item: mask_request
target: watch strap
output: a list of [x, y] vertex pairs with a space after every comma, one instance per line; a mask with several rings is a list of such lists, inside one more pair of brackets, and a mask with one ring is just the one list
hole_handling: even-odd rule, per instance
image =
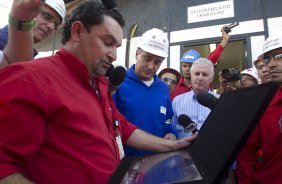
[[20, 30], [27, 31], [32, 29], [35, 23], [35, 20], [25, 21], [17, 20], [12, 17], [11, 16], [10, 14], [9, 17], [8, 21], [9, 25], [16, 27], [17, 30]]

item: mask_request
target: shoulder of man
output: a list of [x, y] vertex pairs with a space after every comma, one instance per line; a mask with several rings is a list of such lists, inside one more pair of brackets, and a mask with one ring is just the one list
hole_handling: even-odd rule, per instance
[[8, 26], [6, 26], [0, 29], [0, 50], [3, 50], [5, 47], [8, 41]]

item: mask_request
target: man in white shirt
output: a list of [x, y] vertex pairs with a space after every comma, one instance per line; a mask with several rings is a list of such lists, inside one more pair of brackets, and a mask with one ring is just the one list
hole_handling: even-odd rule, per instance
[[217, 97], [220, 96], [210, 91], [210, 85], [213, 79], [214, 75], [214, 67], [213, 63], [209, 60], [205, 58], [200, 58], [194, 62], [191, 68], [191, 74], [192, 90], [190, 91], [175, 97], [172, 103], [174, 115], [172, 119], [172, 124], [176, 127], [177, 135], [178, 139], [184, 137], [191, 136], [191, 132], [185, 132], [183, 126], [178, 123], [178, 117], [182, 114], [189, 116], [193, 122], [197, 123], [197, 129], [200, 129], [207, 117], [211, 110], [206, 107], [201, 105], [196, 99], [197, 94], [201, 92], [208, 92], [212, 94]]

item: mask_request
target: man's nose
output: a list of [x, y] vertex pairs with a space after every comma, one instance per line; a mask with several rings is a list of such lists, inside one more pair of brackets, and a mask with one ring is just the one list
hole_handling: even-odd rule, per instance
[[55, 30], [55, 23], [49, 22], [47, 25], [47, 26], [51, 31]]
[[116, 61], [117, 59], [117, 50], [115, 46], [114, 48], [110, 49], [112, 50], [108, 52], [107, 56], [111, 61], [110, 62]]
[[148, 65], [147, 66], [149, 69], [153, 69], [154, 67], [154, 66], [153, 62], [148, 62]]
[[199, 74], [198, 77], [199, 79], [203, 79], [203, 75], [201, 74]]

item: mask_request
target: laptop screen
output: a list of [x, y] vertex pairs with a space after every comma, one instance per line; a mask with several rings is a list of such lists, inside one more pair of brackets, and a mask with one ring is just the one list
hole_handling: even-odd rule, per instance
[[203, 179], [196, 167], [194, 163], [187, 150], [183, 150], [181, 151], [177, 151], [159, 154], [144, 157], [140, 157], [139, 159], [134, 160], [130, 167], [126, 173], [121, 183], [122, 184], [128, 184], [132, 183], [145, 184], [168, 183], [177, 183], [181, 182], [198, 180]]
[[219, 98], [216, 105], [207, 118], [204, 124], [199, 131], [199, 136], [190, 147], [189, 150], [191, 156], [204, 178], [209, 182], [219, 182], [218, 180], [223, 177], [224, 171], [227, 171], [244, 145], [253, 130], [266, 109], [272, 98], [277, 91], [278, 85], [274, 83], [270, 83], [243, 89], [224, 94]]

